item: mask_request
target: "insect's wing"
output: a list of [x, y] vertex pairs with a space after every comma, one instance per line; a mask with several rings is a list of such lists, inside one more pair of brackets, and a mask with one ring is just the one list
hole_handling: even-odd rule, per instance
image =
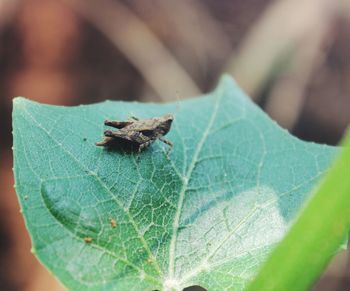
[[157, 135], [156, 131], [152, 129], [141, 129], [137, 131], [139, 132], [139, 133], [143, 135], [143, 136], [148, 138], [151, 139], [155, 138]]
[[159, 125], [159, 123], [157, 119], [147, 119], [137, 122], [135, 122], [131, 125], [128, 128], [141, 133], [145, 136], [149, 137], [154, 136], [155, 131], [156, 133], [157, 128]]

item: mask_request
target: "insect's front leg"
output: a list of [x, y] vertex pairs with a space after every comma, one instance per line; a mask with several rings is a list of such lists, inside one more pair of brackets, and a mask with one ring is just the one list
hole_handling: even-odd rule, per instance
[[169, 147], [166, 153], [167, 156], [169, 156], [169, 154], [173, 148], [173, 146], [172, 142], [171, 142], [168, 140], [161, 137], [159, 137], [159, 140], [168, 145]]
[[155, 141], [152, 139], [148, 141], [141, 144], [140, 145], [138, 151], [139, 154], [143, 149], [147, 147]]

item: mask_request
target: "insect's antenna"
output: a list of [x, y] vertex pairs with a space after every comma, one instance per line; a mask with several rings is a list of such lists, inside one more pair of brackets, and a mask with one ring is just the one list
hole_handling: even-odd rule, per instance
[[179, 91], [176, 91], [176, 102], [177, 100], [176, 111], [174, 113], [175, 116], [176, 114], [180, 109], [180, 102], [182, 98], [180, 96]]

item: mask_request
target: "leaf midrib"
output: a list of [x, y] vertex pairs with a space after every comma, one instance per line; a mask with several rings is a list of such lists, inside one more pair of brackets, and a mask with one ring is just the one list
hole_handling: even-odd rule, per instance
[[190, 165], [186, 174], [182, 179], [182, 187], [179, 196], [178, 204], [175, 215], [173, 223], [173, 228], [172, 237], [170, 242], [169, 253], [169, 267], [168, 272], [169, 280], [173, 280], [175, 271], [175, 255], [177, 239], [177, 233], [179, 226], [179, 222], [182, 211], [185, 194], [193, 171], [196, 165], [199, 155], [208, 136], [217, 114], [218, 110], [219, 104], [222, 94], [221, 90], [214, 95], [215, 101], [215, 106], [205, 131], [204, 132], [200, 141], [197, 146]]

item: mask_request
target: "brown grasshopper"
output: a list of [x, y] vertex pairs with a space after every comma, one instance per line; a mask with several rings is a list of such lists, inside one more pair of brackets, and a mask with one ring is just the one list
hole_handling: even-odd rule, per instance
[[102, 146], [112, 148], [118, 148], [137, 149], [139, 153], [145, 148], [158, 139], [166, 144], [170, 146], [168, 153], [172, 149], [173, 145], [171, 142], [163, 138], [169, 131], [174, 117], [170, 114], [166, 114], [163, 117], [139, 120], [138, 118], [132, 117], [126, 121], [117, 121], [105, 120], [104, 124], [119, 129], [118, 131], [106, 130], [104, 132], [104, 139], [101, 141], [96, 143], [97, 146]]

